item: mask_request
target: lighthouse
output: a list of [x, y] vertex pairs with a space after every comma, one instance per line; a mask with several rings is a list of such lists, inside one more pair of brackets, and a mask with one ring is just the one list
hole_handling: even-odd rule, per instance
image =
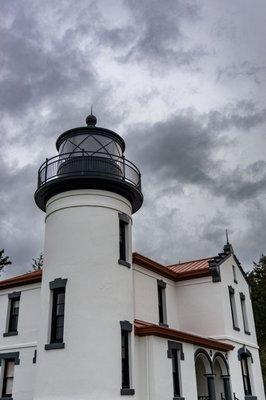
[[41, 313], [37, 354], [38, 366], [34, 396], [34, 400], [89, 400], [120, 399], [123, 395], [134, 396], [134, 388], [133, 349], [134, 345], [133, 324], [134, 315], [133, 302], [132, 242], [132, 215], [142, 206], [141, 176], [137, 167], [125, 158], [125, 143], [121, 136], [111, 130], [98, 127], [96, 116], [90, 115], [86, 119], [86, 126], [70, 129], [59, 136], [56, 142], [58, 155], [46, 160], [41, 166], [38, 173], [38, 187], [35, 193], [36, 204], [45, 214], [44, 266], [41, 294]]

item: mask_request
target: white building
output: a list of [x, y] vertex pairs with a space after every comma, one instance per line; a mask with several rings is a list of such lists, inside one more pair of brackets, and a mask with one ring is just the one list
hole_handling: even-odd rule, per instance
[[214, 257], [168, 266], [164, 266], [137, 253], [132, 254], [131, 241], [132, 214], [140, 208], [143, 200], [138, 169], [124, 158], [125, 143], [120, 136], [109, 130], [96, 127], [96, 117], [89, 115], [86, 126], [65, 132], [57, 140], [58, 156], [46, 161], [39, 170], [38, 188], [35, 194], [36, 203], [46, 214], [44, 257], [44, 270], [0, 281], [0, 369], [0, 399], [29, 400], [113, 400], [128, 396], [136, 400], [221, 400], [265, 400], [249, 287], [245, 274], [230, 244], [225, 245], [222, 253]]

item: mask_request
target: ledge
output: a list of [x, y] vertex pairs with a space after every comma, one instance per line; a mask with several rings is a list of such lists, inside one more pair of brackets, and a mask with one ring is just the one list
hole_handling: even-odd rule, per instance
[[11, 332], [7, 332], [3, 333], [3, 337], [15, 336], [18, 335], [18, 331], [13, 331]]
[[120, 390], [120, 394], [123, 395], [133, 395], [135, 394], [135, 390], [133, 389], [127, 388], [123, 388]]
[[121, 259], [118, 259], [118, 263], [121, 265], [125, 266], [129, 268], [131, 268], [131, 264], [128, 262]]
[[13, 397], [1, 397], [0, 400], [13, 400]]
[[49, 343], [51, 344], [46, 344], [45, 346], [45, 350], [61, 349], [65, 348], [65, 343]]

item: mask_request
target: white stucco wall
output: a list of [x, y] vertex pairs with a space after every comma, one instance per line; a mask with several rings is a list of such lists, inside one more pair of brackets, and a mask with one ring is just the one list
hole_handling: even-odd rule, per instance
[[[222, 288], [224, 294], [223, 309], [223, 313], [225, 317], [225, 329], [226, 335], [232, 337], [238, 341], [245, 342], [256, 345], [257, 343], [253, 313], [251, 301], [250, 296], [249, 287], [246, 281], [232, 256], [222, 264], [220, 269], [221, 275], [221, 281], [220, 285]], [[238, 322], [240, 330], [239, 332], [233, 329], [232, 319], [229, 296], [228, 291], [228, 286], [232, 286], [235, 291], [235, 298]], [[242, 314], [240, 298], [241, 291], [245, 296], [245, 300], [247, 312], [250, 335], [248, 335], [244, 332], [244, 328]], [[234, 282], [233, 272], [232, 265], [236, 266], [235, 267], [237, 279], [237, 283]]]
[[150, 322], [155, 324], [159, 324], [158, 297], [157, 280], [163, 280], [166, 284], [165, 292], [166, 300], [166, 305], [167, 323], [171, 328], [179, 329], [179, 305], [177, 299], [176, 287], [174, 282], [135, 264], [134, 265], [134, 291], [135, 313], [135, 319]]
[[[77, 399], [120, 399], [121, 379], [121, 344], [120, 321], [127, 320], [133, 323], [133, 286], [132, 269], [118, 264], [119, 252], [119, 212], [123, 212], [131, 218], [131, 207], [129, 202], [121, 196], [109, 192], [93, 190], [76, 190], [78, 191], [65, 192], [50, 199], [47, 206], [44, 259], [45, 269], [43, 277], [41, 297], [41, 326], [39, 340], [37, 383], [34, 400]], [[59, 277], [68, 279], [66, 287], [64, 338], [65, 349], [44, 351], [45, 344], [49, 342], [50, 308], [50, 297], [49, 282]], [[129, 229], [129, 252], [131, 256], [131, 223]], [[134, 334], [131, 339], [134, 346]]]
[[[35, 383], [36, 367], [37, 364], [33, 364], [34, 353], [37, 347], [37, 338], [39, 326], [40, 308], [40, 284], [30, 284], [32, 285], [21, 286], [0, 291], [0, 353], [10, 353], [19, 352], [20, 364], [15, 366], [13, 392], [13, 398], [17, 400], [31, 400], [33, 397], [33, 392]], [[6, 331], [8, 307], [8, 293], [11, 293], [15, 291], [21, 291], [19, 316], [18, 321], [18, 336], [3, 337], [3, 333]], [[3, 376], [3, 372], [4, 362], [1, 367], [1, 376]]]
[[[250, 374], [253, 393], [260, 399], [265, 400], [264, 396], [260, 362], [258, 352], [253, 313], [248, 284], [236, 263], [232, 255], [220, 266], [221, 282], [212, 282], [212, 278], [208, 277], [174, 283], [135, 264], [134, 269], [135, 301], [135, 315], [137, 319], [158, 324], [158, 312], [157, 279], [162, 279], [167, 283], [166, 290], [167, 321], [170, 327], [230, 343], [235, 347], [234, 351], [228, 353], [228, 361], [232, 380], [232, 389], [241, 400], [244, 395], [241, 367], [237, 353], [238, 349], [246, 345], [253, 355], [253, 362], [250, 366]], [[231, 310], [229, 296], [228, 286], [232, 286], [235, 291], [235, 296], [240, 332], [233, 329]], [[240, 297], [239, 293], [243, 293], [245, 297], [250, 335], [246, 334], [244, 330]], [[234, 280], [232, 265], [236, 266], [237, 284]], [[190, 366], [194, 371], [194, 352]], [[159, 347], [153, 351], [153, 359], [156, 353], [161, 351]], [[155, 349], [154, 342], [149, 341], [149, 347]], [[222, 387], [219, 381], [220, 388], [216, 388], [218, 393]], [[155, 367], [152, 362], [152, 375]], [[162, 367], [167, 373], [167, 366]], [[195, 395], [193, 389], [190, 396]], [[190, 390], [191, 385], [185, 390]], [[181, 372], [184, 373], [184, 365]], [[159, 379], [157, 385], [161, 384]]]

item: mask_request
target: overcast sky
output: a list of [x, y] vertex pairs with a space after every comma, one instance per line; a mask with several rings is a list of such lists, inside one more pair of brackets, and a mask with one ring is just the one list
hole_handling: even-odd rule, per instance
[[1, 0], [0, 19], [0, 113], [1, 120], [0, 184], [0, 248], [4, 248], [14, 264], [8, 268], [11, 275], [29, 271], [32, 257], [37, 257], [43, 247], [44, 215], [34, 203], [33, 196], [37, 182], [37, 169], [45, 158], [56, 155], [55, 139], [65, 130], [84, 124], [92, 102], [99, 125], [112, 129], [121, 134], [127, 143], [126, 156], [138, 165], [142, 173], [145, 200], [142, 208], [134, 217], [134, 250], [163, 263], [169, 263], [216, 255], [224, 245], [226, 227], [238, 258], [247, 270], [266, 250], [266, 104], [266, 47], [265, 0], [210, 0], [202, 1], [168, 0], [79, 0], [71, 1]]

